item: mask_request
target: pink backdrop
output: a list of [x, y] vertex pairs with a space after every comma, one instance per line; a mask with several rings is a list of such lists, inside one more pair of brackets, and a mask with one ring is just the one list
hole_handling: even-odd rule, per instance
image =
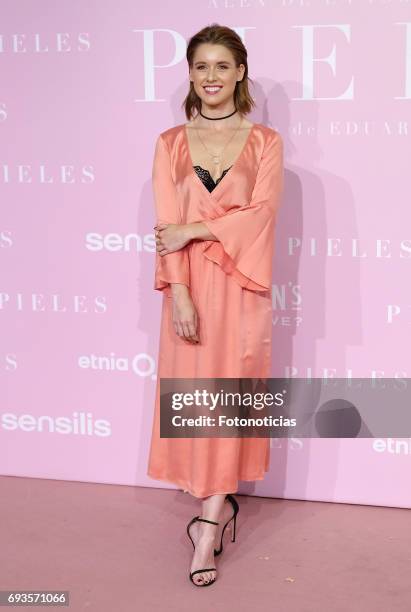
[[[248, 118], [280, 130], [285, 144], [286, 187], [277, 229], [273, 306], [273, 376], [409, 377], [411, 227], [409, 196], [411, 65], [411, 2], [311, 1], [308, 7], [296, 2], [261, 2], [136, 1], [10, 0], [1, 3], [0, 62], [1, 203], [0, 372], [2, 386], [0, 422], [0, 471], [9, 475], [160, 487], [169, 485], [145, 477], [153, 413], [161, 295], [153, 290], [154, 249], [151, 167], [156, 136], [167, 128], [187, 121], [180, 108], [189, 84], [185, 53], [188, 37], [214, 21], [236, 29], [246, 43], [257, 108]], [[272, 439], [271, 470], [263, 482], [241, 483], [240, 492], [266, 496], [410, 507], [409, 471], [411, 439], [348, 440]]]

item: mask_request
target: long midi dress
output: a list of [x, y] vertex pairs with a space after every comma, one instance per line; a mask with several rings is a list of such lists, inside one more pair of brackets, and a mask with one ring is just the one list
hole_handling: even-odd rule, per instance
[[[269, 468], [270, 438], [160, 438], [160, 378], [212, 378], [270, 377], [272, 323], [271, 282], [276, 218], [283, 190], [283, 141], [279, 132], [255, 122], [251, 127], [244, 146], [234, 163], [226, 169], [214, 185], [208, 172], [192, 163], [185, 123], [161, 132], [157, 140], [153, 164], [152, 181], [157, 223], [187, 224], [202, 221], [218, 240], [193, 240], [180, 250], [161, 256], [156, 252], [154, 289], [163, 293], [155, 404], [147, 475], [154, 479], [169, 482], [198, 498], [238, 491], [238, 481], [262, 480]], [[170, 283], [181, 283], [187, 285], [198, 315], [200, 343], [192, 344], [177, 335], [172, 322], [172, 297]]]

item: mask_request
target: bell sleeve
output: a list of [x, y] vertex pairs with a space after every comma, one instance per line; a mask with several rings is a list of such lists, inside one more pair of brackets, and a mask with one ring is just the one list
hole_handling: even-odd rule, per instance
[[[180, 224], [181, 220], [176, 189], [171, 173], [171, 160], [169, 150], [166, 142], [160, 133], [157, 140], [155, 150], [152, 171], [152, 181], [156, 218], [156, 224], [163, 223]], [[156, 251], [154, 289], [165, 292], [166, 296], [171, 297], [170, 283], [180, 283], [189, 286], [189, 259], [186, 247], [182, 249], [162, 256]]]
[[273, 129], [266, 141], [260, 162], [250, 203], [246, 205], [230, 204], [226, 213], [216, 218], [202, 220], [211, 233], [215, 235], [218, 241], [205, 241], [204, 256], [216, 263], [228, 274], [245, 289], [256, 291], [266, 291], [271, 289], [271, 280], [274, 251], [275, 228], [277, 212], [280, 205], [284, 182], [283, 153], [283, 143], [281, 135]]

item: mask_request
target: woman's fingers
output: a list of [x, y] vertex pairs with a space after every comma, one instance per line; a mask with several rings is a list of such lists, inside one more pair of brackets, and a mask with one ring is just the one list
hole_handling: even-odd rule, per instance
[[168, 253], [169, 251], [163, 243], [161, 239], [160, 238], [156, 238], [156, 249], [159, 254], [160, 255], [164, 255]]
[[192, 343], [196, 343], [197, 342], [194, 322], [186, 322], [182, 324], [184, 325], [183, 326], [185, 338], [192, 342]]
[[156, 240], [156, 248], [157, 252], [161, 255], [167, 254], [168, 251], [167, 250], [161, 239], [157, 237]]
[[167, 249], [167, 253], [173, 252], [179, 250], [184, 247], [187, 242], [187, 240], [184, 241], [181, 234], [181, 230], [179, 224], [163, 224], [163, 227], [159, 226], [155, 233], [156, 239], [156, 249], [161, 251], [161, 246], [165, 249]]
[[188, 326], [187, 323], [179, 321], [175, 321], [174, 324], [175, 330], [177, 334], [178, 335], [183, 339], [188, 340], [186, 341], [191, 341], [190, 331]]
[[180, 321], [177, 321], [177, 333], [180, 337], [184, 337], [184, 331], [182, 325]]
[[192, 344], [197, 344], [199, 341], [197, 330], [198, 324], [198, 315], [190, 296], [182, 295], [173, 300], [173, 322], [176, 333], [184, 340]]

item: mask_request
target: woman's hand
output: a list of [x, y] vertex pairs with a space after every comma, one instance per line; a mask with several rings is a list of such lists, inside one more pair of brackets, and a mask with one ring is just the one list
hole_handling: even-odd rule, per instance
[[160, 256], [182, 249], [191, 239], [188, 226], [184, 224], [172, 224], [160, 223], [154, 227], [156, 238], [156, 249]]
[[191, 297], [188, 291], [183, 292], [173, 293], [172, 320], [176, 333], [182, 338], [190, 343], [195, 344], [199, 343], [198, 330], [198, 317], [197, 312]]

